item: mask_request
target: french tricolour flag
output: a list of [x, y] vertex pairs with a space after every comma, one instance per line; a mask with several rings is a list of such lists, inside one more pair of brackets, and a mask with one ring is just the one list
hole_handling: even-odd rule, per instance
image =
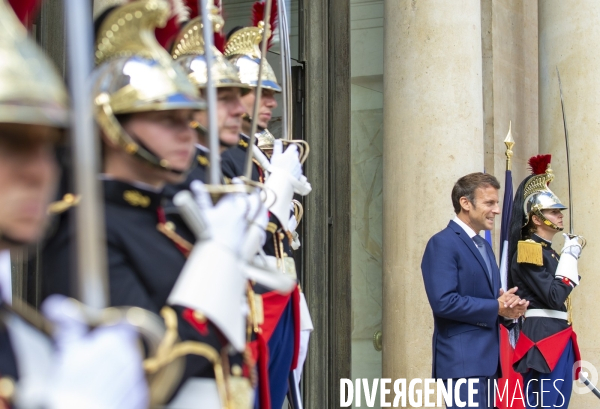
[[[496, 406], [501, 409], [524, 409], [522, 400], [513, 400], [512, 396], [518, 388], [523, 391], [522, 376], [513, 370], [512, 365], [514, 350], [509, 341], [509, 335], [508, 331], [504, 326], [500, 325], [500, 348], [501, 362], [503, 377], [498, 383], [500, 388], [504, 388], [505, 382], [508, 382], [508, 389], [510, 397], [505, 395], [501, 401], [496, 395]], [[510, 263], [508, 259], [508, 243], [510, 231], [510, 224], [514, 197], [512, 175], [512, 171], [507, 169], [505, 174], [504, 191], [500, 238], [500, 271], [502, 288], [506, 291], [508, 284], [508, 274]], [[518, 390], [515, 395], [519, 396]]]

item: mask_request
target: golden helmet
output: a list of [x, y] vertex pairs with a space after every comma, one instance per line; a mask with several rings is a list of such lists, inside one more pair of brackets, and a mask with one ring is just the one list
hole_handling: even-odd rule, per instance
[[529, 178], [524, 184], [523, 189], [523, 199], [524, 197], [523, 209], [525, 216], [525, 226], [529, 221], [530, 217], [534, 214], [538, 216], [545, 224], [558, 230], [563, 230], [545, 218], [541, 211], [552, 209], [563, 210], [568, 209], [548, 186], [554, 180], [554, 175], [550, 165], [550, 155], [539, 155], [529, 160], [529, 164], [534, 171], [534, 175]]
[[[177, 62], [188, 75], [189, 80], [199, 88], [205, 88], [207, 83], [207, 69], [206, 58], [204, 54], [205, 46], [202, 30], [201, 16], [198, 16], [187, 23], [182, 29], [175, 40], [172, 52], [173, 59]], [[241, 82], [237, 68], [227, 60], [217, 48], [213, 47], [212, 77], [215, 87], [236, 87], [250, 90], [250, 86]]]
[[39, 125], [61, 128], [68, 126], [68, 99], [66, 89], [61, 78], [50, 61], [29, 37], [25, 28], [5, 0], [0, 0], [0, 56], [0, 119], [0, 123]]
[[94, 73], [94, 92], [96, 111], [96, 118], [106, 135], [129, 153], [145, 160], [156, 166], [169, 170], [169, 164], [141, 146], [130, 137], [120, 125], [115, 115], [153, 111], [162, 111], [182, 109], [206, 109], [206, 102], [200, 98], [197, 87], [189, 81], [184, 71], [176, 65], [169, 54], [157, 41], [154, 32], [157, 27], [165, 26], [170, 14], [170, 6], [166, 0], [137, 0], [116, 8], [109, 12], [101, 23], [97, 33], [95, 57], [98, 66]]
[[[227, 42], [224, 54], [238, 69], [241, 82], [255, 88], [258, 83], [258, 75], [261, 53], [259, 48], [264, 31], [264, 24], [261, 22], [258, 27], [244, 27], [234, 32], [230, 37]], [[265, 58], [263, 65], [262, 78], [262, 88], [272, 90], [278, 93], [282, 91], [273, 69]]]

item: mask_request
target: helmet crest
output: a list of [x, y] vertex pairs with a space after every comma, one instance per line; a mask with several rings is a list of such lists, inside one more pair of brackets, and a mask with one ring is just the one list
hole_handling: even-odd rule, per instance
[[532, 156], [528, 161], [529, 168], [533, 175], [539, 175], [544, 174], [550, 165], [551, 159], [551, 154], [541, 154], [543, 155]]

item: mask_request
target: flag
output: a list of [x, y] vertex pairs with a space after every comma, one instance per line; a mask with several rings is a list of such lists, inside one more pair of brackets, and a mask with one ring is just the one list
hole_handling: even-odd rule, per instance
[[[508, 383], [507, 393], [501, 400], [495, 392], [496, 400], [496, 406], [500, 409], [524, 409], [523, 401], [519, 399], [512, 400], [513, 397], [523, 396], [523, 383], [522, 376], [514, 371], [512, 365], [514, 353], [514, 349], [509, 342], [509, 331], [502, 325], [500, 325], [500, 355], [503, 378], [498, 380], [498, 388], [501, 395], [505, 388], [505, 384]], [[505, 174], [504, 193], [501, 222], [500, 241], [500, 271], [502, 288], [506, 291], [508, 284], [508, 275], [510, 263], [508, 259], [508, 241], [510, 233], [510, 226], [514, 196], [512, 176], [512, 172], [508, 163]], [[514, 143], [510, 128], [508, 134], [505, 140], [509, 151]], [[521, 393], [515, 390], [520, 387]]]
[[505, 175], [505, 182], [504, 184], [505, 188], [503, 202], [500, 238], [500, 271], [502, 287], [506, 292], [507, 288], [508, 267], [509, 263], [508, 256], [508, 241], [510, 230], [510, 224], [512, 212], [514, 194], [513, 192], [512, 171], [507, 168]]

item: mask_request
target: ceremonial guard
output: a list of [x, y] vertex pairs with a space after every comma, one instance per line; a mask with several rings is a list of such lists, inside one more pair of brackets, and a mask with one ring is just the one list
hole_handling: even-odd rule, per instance
[[581, 237], [564, 234], [565, 240], [560, 255], [551, 248], [553, 236], [563, 230], [563, 210], [567, 209], [548, 186], [554, 177], [550, 164], [550, 155], [540, 155], [530, 159], [529, 164], [533, 172], [520, 185], [516, 193], [513, 205], [508, 255], [510, 262], [509, 287], [518, 286], [518, 296], [531, 302], [524, 317], [513, 331], [517, 331], [518, 340], [516, 344], [514, 356], [514, 369], [522, 374], [527, 408], [548, 407], [568, 407], [571, 394], [574, 374], [573, 364], [580, 359], [576, 336], [571, 324], [569, 314], [569, 295], [579, 283], [577, 265], [582, 249]]
[[[173, 20], [185, 21], [188, 17], [171, 14], [175, 7], [164, 0], [136, 0], [115, 6], [113, 1], [96, 3], [96, 61], [94, 97], [95, 116], [101, 131], [103, 160], [102, 169], [108, 260], [110, 304], [116, 306], [137, 306], [162, 315], [169, 330], [159, 355], [146, 362], [145, 369], [153, 373], [182, 356], [187, 356], [180, 389], [170, 405], [175, 408], [248, 407], [253, 400], [250, 367], [232, 351], [243, 351], [245, 344], [242, 303], [246, 280], [240, 260], [240, 249], [249, 246], [246, 234], [248, 223], [261, 225], [262, 213], [258, 194], [232, 194], [223, 196], [215, 206], [207, 191], [200, 185], [196, 206], [204, 218], [204, 239], [194, 243], [186, 238], [198, 237], [197, 231], [184, 233], [181, 225], [175, 230], [164, 214], [162, 190], [167, 183], [176, 184], [183, 181], [192, 167], [196, 155], [197, 132], [191, 125], [197, 112], [207, 107], [197, 89], [154, 36], [155, 28]], [[70, 209], [61, 214], [59, 228], [46, 243], [43, 255], [44, 295], [73, 293], [67, 278], [73, 247]], [[247, 209], [255, 209], [251, 216], [246, 214]], [[183, 342], [174, 343], [178, 336]]]
[[[229, 178], [243, 174], [247, 149], [250, 138], [253, 106], [256, 98], [256, 89], [258, 82], [258, 66], [261, 59], [260, 43], [265, 31], [265, 26], [262, 21], [264, 3], [258, 2], [253, 5], [252, 16], [253, 27], [236, 27], [229, 33], [225, 49], [225, 56], [238, 68], [241, 82], [248, 85], [251, 90], [242, 97], [244, 108], [242, 127], [242, 133], [236, 147], [234, 143], [222, 156], [222, 167], [224, 175]], [[274, 110], [278, 105], [274, 95], [283, 91], [278, 82], [274, 70], [265, 58], [263, 64], [261, 87], [260, 105], [255, 119], [259, 130], [258, 141], [259, 146], [263, 144], [272, 149], [273, 137], [267, 129]], [[252, 170], [252, 180], [265, 180], [264, 169], [265, 161], [261, 163], [260, 156], [254, 159], [255, 165]], [[275, 24], [277, 12], [276, 1], [273, 1], [271, 12], [272, 16], [267, 31], [271, 37], [275, 28]], [[269, 42], [273, 39], [269, 38]]]
[[[99, 322], [92, 331], [82, 313], [82, 306], [72, 300], [56, 296], [42, 304], [43, 316], [18, 299], [0, 301], [0, 409], [61, 408], [145, 409], [150, 402], [135, 328], [123, 322], [108, 326]], [[0, 51], [2, 57], [0, 71], [0, 250], [15, 250], [33, 244], [40, 238], [47, 223], [47, 207], [54, 196], [59, 174], [55, 149], [64, 142], [69, 121], [67, 94], [61, 79], [50, 62], [27, 36], [26, 30], [5, 0], [0, 0]], [[35, 2], [16, 2], [20, 16], [30, 15]], [[11, 286], [4, 281], [0, 286]]]
[[[228, 147], [238, 143], [242, 122], [242, 116], [245, 111], [240, 99], [241, 95], [249, 91], [249, 86], [240, 82], [237, 68], [224, 58], [220, 50], [216, 46], [213, 50], [214, 58], [211, 65], [213, 84], [217, 89], [217, 103], [216, 107], [218, 124], [219, 142], [219, 150], [223, 151]], [[200, 92], [203, 96], [207, 85], [207, 68], [206, 57], [204, 53], [205, 44], [202, 35], [202, 25], [201, 18], [198, 14], [197, 1], [189, 0], [187, 6], [190, 11], [191, 20], [184, 24], [174, 41], [171, 52], [173, 58]], [[197, 132], [196, 153], [196, 162], [184, 182], [174, 185], [167, 185], [163, 193], [166, 198], [172, 201], [172, 197], [181, 190], [190, 189], [190, 184], [195, 180], [207, 183], [208, 177], [207, 170], [209, 166], [208, 117], [206, 111], [201, 111], [195, 114], [193, 126]], [[171, 205], [166, 205], [165, 209], [168, 218], [173, 220], [178, 224], [177, 210]], [[224, 44], [223, 40], [219, 41], [220, 33], [215, 33], [215, 44]], [[220, 15], [218, 25], [222, 27], [223, 23]]]
[[[241, 81], [251, 87], [251, 91], [242, 97], [245, 111], [241, 137], [237, 145], [224, 152], [222, 156], [222, 166], [224, 178], [233, 178], [243, 175], [265, 184], [276, 192], [278, 201], [269, 208], [270, 216], [263, 259], [281, 272], [297, 280], [295, 265], [291, 251], [291, 246], [300, 211], [293, 212], [292, 200], [294, 192], [308, 194], [310, 187], [303, 175], [296, 146], [292, 145], [284, 151], [282, 141], [276, 141], [267, 129], [273, 110], [277, 105], [274, 95], [282, 91], [272, 68], [261, 53], [259, 46], [265, 35], [270, 37], [274, 26], [275, 17], [271, 17], [269, 25], [264, 23], [264, 3], [257, 2], [254, 6], [253, 15], [254, 26], [234, 29], [229, 35], [225, 49], [225, 56], [238, 68]], [[297, 381], [289, 374], [298, 366], [300, 351], [307, 348], [300, 345], [301, 310], [310, 324], [310, 316], [298, 286], [289, 295], [273, 291], [260, 285], [254, 285], [253, 290], [263, 312], [261, 321], [253, 331], [251, 344], [259, 369], [259, 390], [256, 408], [280, 408], [291, 385], [297, 394]], [[250, 147], [252, 119], [256, 121], [260, 131], [257, 135], [258, 145]], [[244, 175], [248, 155], [247, 149], [252, 149], [254, 158], [250, 174]], [[262, 62], [261, 90], [257, 91], [259, 67]], [[257, 112], [253, 110], [257, 92], [261, 93]], [[272, 16], [277, 15], [276, 1], [273, 1]], [[259, 145], [267, 149], [269, 154], [259, 149]]]

